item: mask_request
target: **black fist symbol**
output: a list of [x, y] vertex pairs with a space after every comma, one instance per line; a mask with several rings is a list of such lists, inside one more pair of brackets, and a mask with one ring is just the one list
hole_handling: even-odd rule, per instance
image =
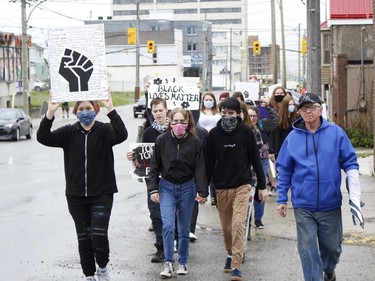
[[88, 58], [81, 54], [75, 51], [69, 49], [65, 49], [65, 51], [60, 63], [59, 74], [63, 76], [69, 83], [70, 92], [88, 91], [88, 82], [92, 74], [93, 70], [93, 64]]

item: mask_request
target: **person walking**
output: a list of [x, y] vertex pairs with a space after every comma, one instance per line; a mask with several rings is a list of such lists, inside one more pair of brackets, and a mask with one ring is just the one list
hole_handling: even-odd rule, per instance
[[302, 118], [295, 121], [293, 125], [294, 130], [289, 133], [282, 146], [276, 161], [278, 176], [277, 188], [278, 192], [277, 207], [280, 216], [285, 217], [287, 213], [288, 192], [291, 188], [291, 200], [293, 205], [297, 231], [298, 252], [301, 260], [304, 278], [307, 281], [332, 281], [336, 280], [335, 270], [342, 251], [341, 243], [343, 236], [343, 230], [341, 208], [342, 203], [341, 182], [341, 169], [345, 172], [348, 180], [349, 200], [354, 223], [358, 222], [363, 227], [364, 222], [360, 204], [360, 188], [357, 157], [354, 148], [344, 131], [338, 126], [330, 123], [321, 117], [322, 111], [322, 103], [320, 97], [313, 93], [305, 93], [299, 100], [299, 112]]
[[[212, 92], [208, 92], [203, 95], [202, 100], [201, 112], [198, 123], [197, 125], [205, 129], [206, 129], [208, 133], [212, 128], [216, 126], [216, 124], [221, 118], [220, 113], [219, 115], [215, 96]], [[216, 205], [216, 198], [214, 186], [210, 183], [210, 188], [211, 205], [214, 206]]]
[[[142, 139], [141, 143], [155, 143], [158, 136], [167, 131], [169, 124], [169, 120], [167, 117], [168, 108], [167, 110], [167, 104], [165, 100], [161, 98], [155, 98], [151, 100], [150, 106], [151, 110], [150, 111], [153, 116], [153, 123], [149, 127], [145, 129]], [[157, 251], [153, 254], [151, 258], [151, 262], [154, 263], [164, 262], [163, 238], [162, 233], [162, 222], [160, 210], [160, 204], [155, 202], [151, 200], [149, 189], [147, 188], [147, 205], [149, 210], [150, 216], [152, 223], [152, 229], [155, 235], [156, 240], [154, 245]], [[134, 157], [132, 151], [127, 153], [127, 159], [131, 161]], [[147, 187], [151, 184], [147, 177], [145, 180]]]
[[206, 146], [207, 158], [207, 171], [208, 179], [212, 179], [216, 189], [217, 203], [224, 239], [224, 245], [228, 255], [226, 261], [224, 268], [224, 272], [231, 273], [231, 280], [242, 280], [242, 275], [240, 270], [240, 266], [243, 260], [244, 244], [245, 222], [252, 179], [251, 166], [253, 166], [257, 176], [259, 191], [259, 197], [264, 202], [268, 196], [265, 184], [265, 179], [260, 160], [258, 147], [254, 135], [249, 126], [245, 125], [240, 117], [241, 110], [240, 103], [236, 98], [230, 97], [222, 101], [219, 106], [219, 111], [222, 117], [214, 128], [209, 133]]
[[199, 203], [205, 203], [208, 195], [208, 188], [205, 165], [202, 143], [196, 136], [194, 119], [190, 111], [180, 108], [176, 108], [170, 112], [170, 124], [167, 132], [157, 137], [153, 155], [151, 161], [149, 177], [150, 183], [148, 187], [151, 195], [151, 200], [160, 204], [161, 215], [163, 224], [163, 242], [165, 259], [165, 263], [160, 275], [167, 278], [171, 277], [174, 271], [174, 245], [175, 217], [177, 212], [178, 230], [178, 275], [186, 275], [189, 252], [189, 237], [190, 225], [193, 207], [195, 200]]
[[66, 186], [66, 197], [69, 211], [74, 221], [77, 235], [81, 266], [87, 280], [94, 281], [96, 271], [99, 281], [106, 281], [110, 280], [108, 269], [109, 255], [108, 226], [113, 203], [113, 194], [118, 192], [114, 168], [113, 146], [121, 143], [127, 139], [128, 133], [121, 118], [113, 106], [110, 92], [108, 99], [102, 101], [108, 111], [109, 123], [104, 123], [94, 120], [100, 109], [97, 101], [79, 101], [75, 103], [73, 110], [79, 121], [71, 125], [66, 125], [55, 130], [51, 131], [55, 112], [61, 104], [52, 102], [50, 98], [45, 116], [41, 121], [37, 134], [37, 139], [41, 144], [51, 147], [61, 147], [64, 152], [64, 163]]
[[[269, 159], [269, 141], [262, 122], [259, 118], [260, 113], [258, 108], [252, 105], [248, 110], [249, 115], [251, 123], [250, 125], [253, 131], [258, 146], [263, 172], [266, 179], [267, 176], [268, 167]], [[264, 214], [265, 206], [265, 202], [262, 202], [259, 197], [257, 192], [254, 197], [254, 211], [255, 226], [260, 229], [263, 229], [264, 227], [262, 220]]]

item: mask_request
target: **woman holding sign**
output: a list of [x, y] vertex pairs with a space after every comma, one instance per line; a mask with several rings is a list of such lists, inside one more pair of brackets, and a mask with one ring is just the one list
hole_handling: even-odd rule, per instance
[[[73, 110], [79, 121], [70, 125], [66, 125], [51, 132], [55, 112], [62, 103], [53, 103], [50, 98], [47, 112], [41, 122], [37, 135], [37, 140], [47, 146], [64, 148], [64, 162], [66, 185], [66, 195], [69, 211], [75, 223], [77, 235], [81, 265], [87, 280], [96, 280], [94, 276], [96, 271], [100, 281], [106, 281], [110, 280], [108, 271], [106, 266], [109, 261], [108, 227], [113, 201], [113, 194], [117, 192], [117, 188], [114, 167], [113, 146], [127, 140], [128, 133], [121, 118], [113, 107], [111, 96], [109, 92], [109, 99], [102, 102], [109, 112], [110, 123], [104, 123], [94, 120], [100, 109], [97, 101], [79, 101], [75, 103]], [[98, 270], [95, 268], [98, 263]]]
[[[150, 182], [148, 186], [151, 196], [152, 201], [160, 204], [161, 215], [163, 224], [163, 241], [165, 260], [164, 266], [160, 275], [167, 278], [171, 277], [174, 271], [174, 245], [175, 217], [177, 213], [178, 229], [178, 265], [177, 275], [187, 275], [187, 264], [189, 253], [189, 235], [192, 210], [195, 200], [199, 203], [205, 203], [208, 195], [208, 189], [203, 150], [202, 144], [195, 134], [195, 129], [194, 120], [190, 111], [180, 108], [175, 108], [170, 115], [170, 124], [167, 132], [159, 136], [156, 140], [153, 156], [151, 162], [149, 178]], [[161, 177], [159, 181], [159, 174]]]

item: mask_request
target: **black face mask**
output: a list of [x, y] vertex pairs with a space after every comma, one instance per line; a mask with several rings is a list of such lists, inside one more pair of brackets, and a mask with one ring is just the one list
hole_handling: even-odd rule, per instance
[[285, 98], [284, 97], [283, 95], [275, 95], [275, 98], [276, 102], [283, 102], [281, 101]]

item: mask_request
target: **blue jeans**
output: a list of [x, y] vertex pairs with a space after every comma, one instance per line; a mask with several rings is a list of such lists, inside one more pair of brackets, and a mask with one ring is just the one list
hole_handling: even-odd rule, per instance
[[305, 281], [322, 281], [323, 271], [329, 273], [333, 272], [339, 260], [342, 250], [341, 245], [343, 233], [341, 210], [340, 208], [331, 211], [319, 212], [311, 212], [304, 209], [298, 208], [294, 210], [297, 230], [298, 249], [302, 265]]
[[[256, 200], [254, 200], [254, 217], [255, 221], [261, 221], [264, 214], [265, 205], [265, 201], [261, 203]], [[263, 168], [264, 175], [267, 179], [267, 174], [269, 161], [268, 158], [264, 158], [266, 159], [261, 159], [262, 168]]]
[[163, 225], [163, 241], [165, 260], [167, 262], [174, 262], [174, 243], [175, 221], [175, 216], [177, 213], [178, 231], [178, 260], [179, 264], [187, 264], [187, 260], [189, 255], [189, 242], [190, 240], [189, 235], [193, 206], [195, 202], [196, 193], [195, 189], [194, 178], [182, 184], [174, 184], [162, 178], [160, 181], [159, 193], [160, 197], [160, 207]]

